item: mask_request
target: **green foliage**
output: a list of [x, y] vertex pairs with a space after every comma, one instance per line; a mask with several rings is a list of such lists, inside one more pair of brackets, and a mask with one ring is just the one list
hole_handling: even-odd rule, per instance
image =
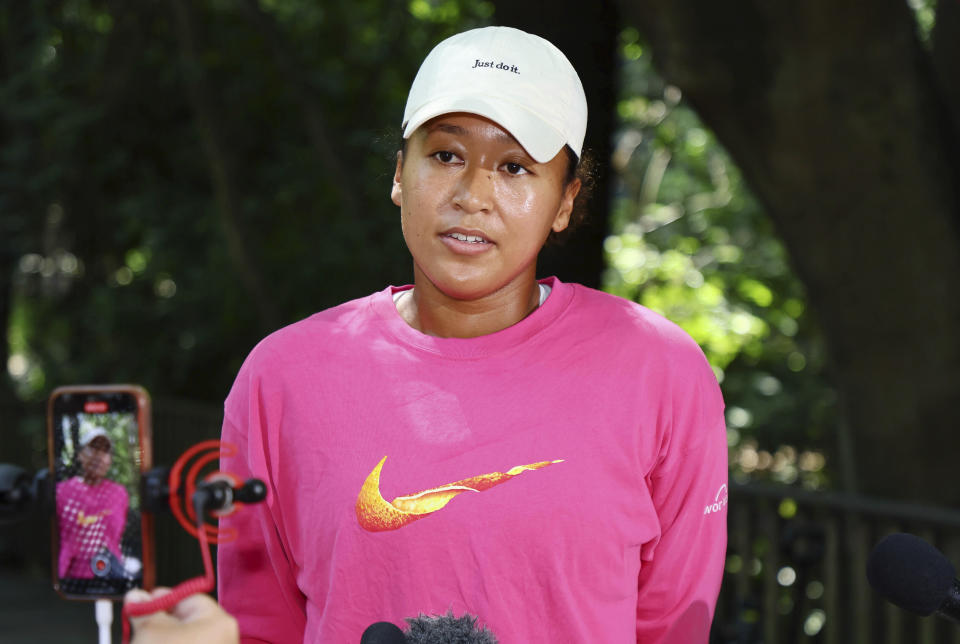
[[908, 0], [907, 3], [914, 13], [916, 21], [918, 33], [922, 41], [929, 46], [931, 40], [936, 14], [936, 0]]
[[440, 38], [490, 18], [489, 2], [462, 0], [395, 2], [318, 3], [311, 0], [181, 0], [158, 3], [116, 3], [103, 0], [23, 1], [0, 8], [4, 74], [0, 81], [0, 115], [5, 133], [0, 178], [0, 295], [7, 305], [8, 372], [19, 398], [38, 400], [56, 385], [79, 382], [140, 382], [156, 394], [222, 401], [243, 357], [264, 334], [321, 309], [412, 278], [389, 190], [405, 94], [423, 54]]
[[792, 272], [784, 248], [728, 155], [683, 101], [679, 89], [665, 84], [655, 73], [637, 32], [629, 28], [622, 33], [623, 89], [618, 111], [621, 121], [612, 162], [618, 183], [611, 220], [612, 233], [604, 242], [609, 267], [604, 277], [604, 289], [640, 303], [678, 323], [702, 346], [722, 385], [727, 406], [728, 432], [734, 476], [742, 479], [757, 477], [822, 486], [827, 482], [823, 452], [831, 452], [836, 396], [825, 380], [823, 340], [807, 311], [805, 290]]

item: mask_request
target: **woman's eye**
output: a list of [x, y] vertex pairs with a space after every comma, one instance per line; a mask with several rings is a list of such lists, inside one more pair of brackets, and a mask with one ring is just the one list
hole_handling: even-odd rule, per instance
[[514, 175], [519, 175], [524, 174], [528, 172], [523, 166], [518, 163], [508, 162], [503, 166], [507, 173]]
[[441, 150], [442, 151], [435, 152], [433, 156], [439, 161], [443, 163], [451, 163], [456, 159], [456, 155], [449, 151]]

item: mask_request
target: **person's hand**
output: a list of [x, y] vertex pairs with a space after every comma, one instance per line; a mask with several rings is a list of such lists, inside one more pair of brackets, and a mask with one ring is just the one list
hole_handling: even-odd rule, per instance
[[[161, 612], [130, 618], [133, 629], [132, 644], [149, 644], [171, 642], [182, 642], [186, 644], [237, 644], [239, 640], [239, 632], [236, 620], [222, 609], [209, 595], [199, 593], [187, 597], [174, 606], [169, 612]], [[140, 589], [130, 590], [124, 598], [124, 604], [149, 601], [160, 597], [171, 592], [169, 588], [158, 588], [151, 593]]]

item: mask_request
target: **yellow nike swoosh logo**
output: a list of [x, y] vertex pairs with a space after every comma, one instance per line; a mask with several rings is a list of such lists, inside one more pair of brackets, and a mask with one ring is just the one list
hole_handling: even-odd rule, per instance
[[480, 492], [505, 482], [525, 471], [537, 470], [562, 461], [563, 460], [546, 461], [513, 467], [506, 472], [494, 472], [472, 477], [412, 494], [397, 497], [388, 503], [381, 495], [379, 487], [381, 470], [388, 456], [384, 456], [366, 479], [357, 498], [356, 511], [359, 524], [363, 529], [373, 532], [395, 530], [424, 517], [442, 508], [457, 495], [467, 491]]
[[92, 524], [111, 513], [110, 509], [105, 509], [98, 513], [91, 515], [85, 515], [82, 510], [78, 512], [76, 520], [79, 525], [83, 526], [87, 526]]

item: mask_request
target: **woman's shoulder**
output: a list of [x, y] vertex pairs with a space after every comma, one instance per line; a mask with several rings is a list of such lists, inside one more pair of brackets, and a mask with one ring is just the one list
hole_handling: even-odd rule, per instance
[[104, 479], [102, 482], [106, 487], [117, 493], [122, 493], [123, 495], [127, 495], [127, 491], [125, 486], [119, 482], [109, 479]]
[[716, 376], [703, 351], [694, 338], [678, 325], [661, 314], [637, 303], [617, 296], [580, 286], [574, 299], [576, 304], [574, 308], [583, 319], [576, 327], [592, 328], [596, 339], [595, 353], [613, 362], [630, 365], [630, 372], [636, 374], [638, 378], [654, 378], [663, 391], [675, 391], [686, 400], [699, 401], [705, 408], [722, 409], [723, 405]]
[[69, 490], [75, 488], [79, 485], [82, 485], [82, 478], [75, 475], [63, 480], [56, 483], [56, 487], [58, 491], [62, 491]]
[[270, 333], [256, 344], [245, 359], [243, 369], [259, 369], [299, 361], [305, 358], [314, 359], [330, 354], [349, 350], [365, 340], [376, 320], [372, 305], [374, 298], [385, 295], [381, 292], [351, 300], [330, 308], [322, 310]]
[[652, 348], [658, 348], [672, 352], [680, 352], [702, 357], [702, 351], [692, 337], [677, 324], [659, 313], [638, 303], [619, 296], [577, 284], [572, 284], [575, 291], [573, 311], [577, 324], [592, 328], [606, 337], [614, 338], [625, 346], [640, 345], [647, 353]]

